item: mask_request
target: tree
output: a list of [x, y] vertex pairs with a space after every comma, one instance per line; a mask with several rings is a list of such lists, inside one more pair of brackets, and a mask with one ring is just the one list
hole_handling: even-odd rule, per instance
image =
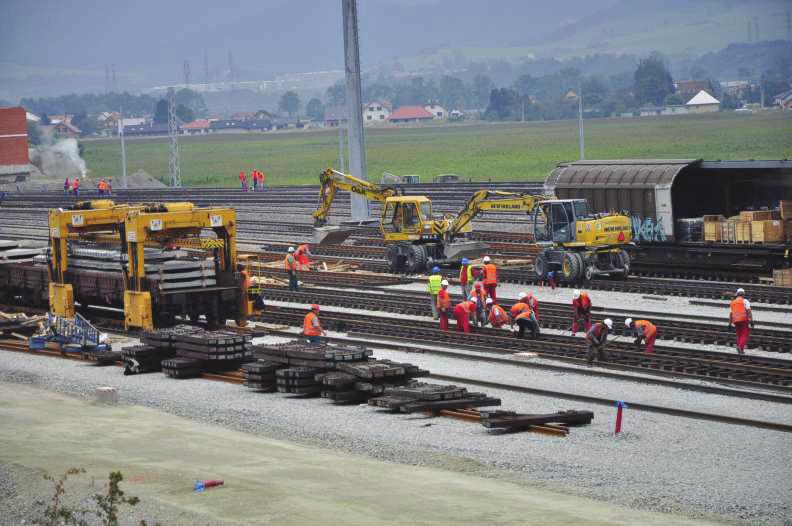
[[278, 106], [280, 110], [288, 113], [290, 117], [297, 113], [300, 107], [300, 101], [299, 97], [297, 93], [293, 91], [286, 91], [281, 97]]
[[467, 97], [467, 89], [463, 81], [457, 78], [445, 75], [440, 79], [439, 88], [439, 98], [441, 105], [450, 111], [456, 109], [461, 109], [465, 107], [465, 101]]
[[154, 124], [168, 124], [168, 102], [164, 99], [160, 99], [156, 104], [153, 120]]
[[40, 121], [42, 125], [50, 125], [51, 123], [51, 121], [49, 117], [45, 112], [41, 117], [41, 121]]
[[490, 99], [490, 94], [494, 87], [494, 84], [488, 75], [478, 74], [473, 78], [473, 92], [474, 102], [477, 108], [481, 108], [486, 106]]
[[[175, 101], [177, 105], [182, 105], [191, 110], [193, 117], [206, 117], [208, 110], [202, 95], [190, 89], [180, 89], [175, 94]], [[177, 115], [179, 113], [177, 108]]]
[[662, 56], [658, 53], [654, 52], [648, 58], [640, 60], [639, 64], [634, 75], [634, 89], [635, 97], [640, 105], [651, 104], [658, 105], [662, 104], [666, 96], [674, 92], [673, 80]]
[[84, 111], [73, 116], [71, 122], [73, 125], [80, 129], [83, 135], [91, 135], [95, 133], [97, 128], [96, 119], [88, 116]]
[[521, 102], [519, 93], [513, 89], [507, 88], [499, 88], [491, 91], [489, 104], [484, 117], [489, 120], [513, 120], [518, 118], [521, 114]]
[[307, 103], [305, 111], [307, 117], [312, 120], [319, 121], [324, 120], [324, 107], [321, 101], [317, 98], [313, 98]]
[[28, 139], [29, 143], [33, 145], [37, 145], [41, 144], [41, 131], [37, 123], [32, 121], [27, 121], [27, 129]]
[[175, 109], [175, 113], [177, 118], [183, 122], [187, 123], [191, 122], [196, 119], [192, 109], [182, 104], [178, 104]]
[[677, 105], [681, 105], [685, 104], [686, 100], [681, 94], [677, 93], [672, 93], [665, 97], [664, 102], [665, 105], [670, 106]]
[[328, 105], [337, 106], [343, 106], [346, 101], [346, 87], [343, 81], [338, 82], [326, 89], [326, 99]]

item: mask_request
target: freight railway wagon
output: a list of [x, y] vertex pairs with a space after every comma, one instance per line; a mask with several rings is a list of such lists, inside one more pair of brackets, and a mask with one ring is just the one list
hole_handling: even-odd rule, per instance
[[[202, 314], [210, 325], [223, 324], [226, 319], [237, 319], [241, 290], [237, 285], [200, 287], [165, 290], [154, 280], [143, 278], [143, 289], [151, 293], [155, 326], [162, 327], [174, 325], [177, 317], [197, 320]], [[20, 263], [0, 265], [0, 302], [11, 305], [47, 308], [49, 299], [49, 279], [47, 269], [45, 265]], [[74, 269], [67, 272], [67, 281], [73, 285], [75, 302], [82, 308], [89, 306], [109, 307], [124, 310], [124, 279], [121, 272]]]

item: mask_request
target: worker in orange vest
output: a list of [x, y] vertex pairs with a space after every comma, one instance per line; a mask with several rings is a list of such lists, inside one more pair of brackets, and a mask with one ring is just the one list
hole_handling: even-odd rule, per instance
[[310, 251], [308, 244], [301, 244], [297, 249], [294, 254], [300, 270], [310, 270], [310, 261], [309, 256], [313, 255]]
[[636, 336], [635, 344], [640, 345], [642, 341], [645, 341], [645, 353], [653, 353], [654, 344], [657, 336], [657, 327], [648, 320], [634, 320], [628, 317], [625, 321], [625, 325]]
[[539, 335], [539, 329], [532, 312], [530, 305], [526, 302], [527, 294], [523, 292], [518, 295], [518, 302], [513, 305], [509, 311], [509, 315], [511, 319], [511, 325], [513, 330], [515, 323], [519, 329], [517, 333], [518, 337], [523, 338], [526, 328], [530, 330], [534, 339]]
[[287, 272], [289, 281], [289, 291], [299, 291], [297, 276], [297, 272], [299, 265], [294, 255], [295, 250], [294, 247], [289, 247], [287, 256], [284, 260], [284, 270]]
[[252, 191], [254, 192], [257, 190], [258, 182], [258, 172], [255, 170], [251, 170], [250, 172], [249, 179], [250, 177]]
[[312, 304], [309, 311], [304, 318], [303, 327], [303, 334], [311, 344], [321, 344], [321, 335], [326, 335], [326, 331], [322, 327], [318, 315], [320, 308], [318, 304]]
[[260, 191], [264, 191], [265, 180], [266, 178], [265, 174], [263, 171], [259, 171], [259, 189]]
[[105, 189], [105, 184], [103, 179], [102, 180], [101, 178], [97, 184], [98, 195], [103, 197]]
[[473, 284], [472, 267], [471, 269], [470, 261], [466, 258], [462, 258], [461, 263], [459, 275], [459, 279], [462, 290], [462, 294], [464, 298], [468, 298], [471, 292], [471, 288]]
[[738, 288], [732, 301], [730, 307], [729, 326], [734, 325], [736, 334], [736, 347], [739, 354], [743, 354], [748, 343], [750, 334], [750, 328], [753, 328], [754, 324], [750, 302], [744, 298], [745, 292], [743, 288]]
[[456, 305], [454, 309], [454, 315], [456, 322], [457, 331], [459, 332], [470, 333], [470, 326], [469, 321], [474, 312], [475, 306], [474, 302], [467, 300], [465, 300]]
[[572, 333], [576, 335], [582, 322], [585, 332], [588, 332], [591, 328], [591, 311], [592, 303], [587, 293], [577, 289], [573, 291], [573, 297], [572, 304], [573, 314]]
[[497, 301], [496, 293], [497, 281], [497, 267], [491, 261], [490, 256], [486, 256], [483, 258], [484, 266], [484, 284], [487, 295], [493, 299], [493, 301]]
[[438, 292], [436, 300], [436, 304], [440, 322], [440, 329], [444, 331], [448, 331], [449, 321], [449, 317], [451, 306], [451, 298], [448, 290], [449, 282], [445, 279], [441, 281], [441, 287]]
[[506, 324], [509, 320], [507, 313], [504, 309], [493, 301], [491, 297], [486, 299], [487, 314], [487, 318], [490, 325], [494, 328], [499, 328]]
[[240, 171], [239, 178], [242, 192], [246, 192], [247, 190], [247, 180], [246, 175], [244, 171]]
[[72, 190], [75, 196], [79, 198], [79, 189], [80, 185], [78, 176], [76, 176], [73, 180], [72, 186]]
[[487, 295], [481, 283], [476, 283], [472, 290], [468, 299], [475, 303], [474, 321], [474, 325], [480, 325], [482, 328], [486, 323], [485, 303], [487, 298]]

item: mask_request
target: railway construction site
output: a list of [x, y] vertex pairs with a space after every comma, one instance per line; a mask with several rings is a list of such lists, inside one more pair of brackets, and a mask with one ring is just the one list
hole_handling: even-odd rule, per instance
[[[508, 312], [530, 292], [541, 332], [529, 338], [473, 315], [471, 332], [444, 330], [433, 317], [427, 283], [433, 273], [447, 280], [450, 305], [463, 303], [459, 261], [426, 262], [424, 269], [393, 272], [390, 243], [381, 227], [360, 225], [342, 229], [346, 239], [316, 243], [316, 210], [329, 202], [317, 186], [268, 188], [263, 192], [197, 188], [117, 191], [114, 195], [8, 194], [0, 205], [0, 312], [0, 376], [4, 478], [0, 514], [15, 524], [30, 515], [32, 493], [42, 485], [32, 474], [41, 469], [57, 473], [83, 464], [91, 471], [124, 468], [130, 492], [144, 499], [130, 517], [172, 523], [247, 524], [251, 516], [277, 523], [425, 523], [523, 523], [668, 523], [708, 522], [785, 524], [790, 516], [789, 442], [792, 431], [792, 288], [774, 285], [763, 265], [723, 265], [689, 257], [674, 266], [641, 259], [647, 245], [628, 245], [630, 275], [569, 276], [565, 265], [538, 271], [536, 262], [549, 248], [534, 238], [552, 212], [540, 224], [530, 210], [516, 214], [496, 207], [519, 198], [527, 209], [548, 206], [543, 185], [518, 183], [402, 185], [395, 200], [402, 204], [420, 196], [432, 204], [432, 217], [461, 217], [471, 210], [472, 195], [484, 189], [495, 211], [474, 209], [471, 231], [459, 234], [464, 243], [476, 243], [497, 266], [497, 303]], [[591, 298], [591, 322], [610, 321], [610, 337], [592, 364], [585, 329], [572, 333], [572, 300], [580, 288]], [[744, 354], [737, 353], [729, 312], [738, 287], [751, 302], [753, 327]], [[626, 319], [652, 320], [658, 341], [649, 353], [625, 324]], [[295, 267], [297, 288], [289, 284], [290, 247], [310, 246], [310, 263]], [[349, 192], [340, 192], [328, 205], [328, 224], [337, 225], [349, 208]], [[311, 304], [322, 323], [319, 343], [307, 343]], [[193, 481], [223, 478], [224, 485], [196, 496]], [[372, 201], [372, 218], [380, 217], [390, 198]], [[762, 254], [782, 252], [782, 244], [756, 246]], [[676, 244], [699, 252], [703, 243]]]

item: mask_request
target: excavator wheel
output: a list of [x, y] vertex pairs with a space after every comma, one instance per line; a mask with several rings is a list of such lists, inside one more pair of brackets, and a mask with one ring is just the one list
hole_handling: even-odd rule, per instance
[[621, 279], [627, 279], [630, 273], [630, 257], [626, 250], [622, 250], [618, 255], [620, 260], [621, 266], [624, 270], [618, 277]]
[[401, 255], [398, 246], [392, 245], [388, 247], [386, 255], [389, 268], [392, 272], [403, 272], [405, 265], [405, 256]]
[[412, 245], [409, 250], [406, 262], [408, 272], [413, 273], [423, 272], [426, 268], [427, 256], [425, 249], [422, 245]]
[[583, 264], [581, 256], [574, 252], [566, 252], [563, 257], [562, 266], [562, 273], [565, 281], [572, 284], [580, 279], [583, 268]]
[[545, 253], [541, 251], [536, 257], [534, 263], [534, 269], [536, 274], [538, 278], [543, 280], [547, 278], [548, 266], [547, 257]]

